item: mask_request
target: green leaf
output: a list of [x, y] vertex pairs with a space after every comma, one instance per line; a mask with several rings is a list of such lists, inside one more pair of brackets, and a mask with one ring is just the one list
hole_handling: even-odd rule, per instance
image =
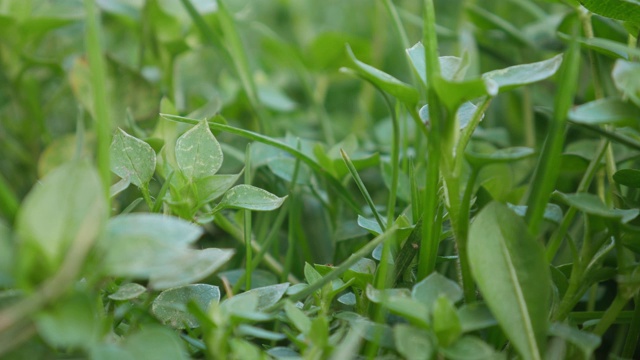
[[640, 188], [640, 170], [634, 169], [622, 169], [613, 174], [613, 178], [617, 183], [633, 188]]
[[263, 310], [273, 305], [282, 298], [286, 291], [289, 287], [290, 283], [283, 283], [253, 289], [240, 294], [233, 297], [254, 296], [257, 298], [256, 310], [259, 311]]
[[164, 324], [177, 329], [196, 328], [200, 326], [199, 322], [195, 316], [189, 313], [186, 305], [190, 302], [195, 302], [204, 312], [208, 309], [212, 302], [219, 302], [220, 298], [220, 292], [218, 287], [206, 284], [194, 284], [168, 289], [160, 293], [152, 303], [151, 312]]
[[[278, 284], [278, 279], [276, 275], [269, 271], [264, 270], [260, 269], [254, 269], [251, 273], [251, 285], [257, 288]], [[246, 271], [245, 269], [235, 269], [218, 273], [217, 275], [220, 279], [225, 278], [232, 287], [237, 283], [237, 281], [243, 277]], [[241, 289], [244, 290], [244, 282], [241, 286]]]
[[176, 142], [175, 154], [178, 165], [187, 180], [191, 182], [216, 174], [223, 162], [223, 154], [220, 145], [210, 130], [206, 119], [201, 121], [195, 126], [178, 138]]
[[541, 359], [541, 354], [545, 347], [551, 283], [542, 245], [531, 236], [523, 220], [503, 204], [493, 202], [486, 206], [471, 225], [469, 236], [469, 259], [472, 272], [487, 304], [507, 336], [524, 359]]
[[589, 359], [593, 353], [595, 349], [599, 347], [601, 343], [601, 338], [593, 333], [578, 330], [578, 329], [562, 323], [552, 323], [549, 328], [549, 334], [563, 339], [570, 342], [578, 347], [581, 351], [585, 359]]
[[497, 325], [498, 324], [495, 318], [485, 304], [475, 303], [473, 304], [466, 304], [459, 308], [457, 312], [463, 332], [465, 333], [478, 330]]
[[[54, 270], [61, 261], [72, 242], [77, 241], [93, 242], [101, 230], [107, 211], [100, 180], [96, 171], [88, 162], [76, 161], [63, 165], [50, 173], [36, 185], [24, 200], [16, 219], [16, 233], [19, 238], [20, 250], [18, 259], [26, 261], [25, 267], [37, 266], [42, 276]], [[34, 263], [29, 266], [29, 261], [38, 261]], [[37, 255], [37, 259], [29, 258]]]
[[553, 195], [568, 205], [572, 206], [585, 213], [608, 219], [618, 220], [624, 223], [626, 223], [636, 218], [640, 213], [640, 209], [611, 209], [607, 207], [597, 195], [586, 193], [565, 194], [557, 191]]
[[[465, 102], [460, 105], [456, 112], [458, 123], [460, 129], [464, 129], [472, 119], [477, 109], [477, 106], [470, 102]], [[427, 123], [430, 119], [429, 114], [429, 108], [428, 104], [419, 109], [419, 113], [420, 117], [423, 123]], [[481, 116], [481, 119], [484, 118], [484, 112]]]
[[256, 211], [269, 211], [274, 210], [281, 206], [287, 196], [281, 198], [262, 189], [250, 185], [242, 184], [234, 187], [227, 191], [218, 206], [225, 208], [244, 209]]
[[457, 283], [436, 272], [434, 272], [418, 283], [415, 284], [412, 290], [412, 297], [424, 304], [430, 309], [432, 308], [439, 297], [444, 296], [454, 303], [462, 299], [463, 295], [463, 291]]
[[[612, 73], [612, 77], [616, 87], [625, 97], [631, 100], [636, 106], [640, 107], [640, 63], [627, 61], [618, 59], [615, 64]], [[639, 110], [636, 107], [636, 116]]]
[[156, 165], [156, 154], [149, 144], [128, 134], [123, 129], [118, 129], [118, 131], [114, 136], [110, 147], [111, 167], [111, 171], [120, 177], [129, 181], [138, 187], [142, 187], [149, 183], [155, 171]]
[[[452, 81], [459, 81], [463, 79], [468, 68], [467, 64], [465, 64], [463, 59], [455, 56], [442, 56], [438, 58], [439, 61], [441, 74], [443, 78]], [[419, 42], [412, 47], [406, 50], [414, 69], [417, 73], [424, 84], [426, 85], [428, 81], [426, 74], [425, 51], [423, 44]]]
[[449, 299], [442, 294], [436, 301], [433, 308], [433, 330], [437, 337], [439, 345], [446, 347], [450, 345], [459, 338], [462, 332], [461, 322], [457, 315], [455, 307]]
[[201, 228], [186, 221], [178, 218], [156, 214], [128, 214], [111, 219], [107, 225], [105, 233], [98, 244], [103, 255], [102, 264], [104, 273], [108, 275], [145, 279], [150, 279], [149, 286], [156, 289], [164, 289], [187, 284], [201, 279], [211, 274], [229, 260], [233, 254], [233, 250], [210, 248], [199, 250], [190, 249], [189, 245], [196, 241], [202, 233]]
[[405, 358], [408, 360], [427, 360], [431, 359], [435, 350], [435, 347], [430, 337], [428, 332], [405, 324], [399, 324], [394, 327], [393, 332], [394, 338], [398, 352]]
[[198, 201], [203, 204], [208, 203], [220, 197], [236, 183], [242, 173], [240, 173], [233, 175], [213, 175], [198, 179], [195, 183], [195, 187], [197, 194]]
[[638, 23], [640, 22], [640, 2], [636, 0], [580, 0], [580, 3], [590, 11], [599, 15], [613, 19]]
[[287, 316], [291, 322], [301, 333], [306, 334], [310, 331], [311, 325], [311, 321], [307, 315], [301, 310], [289, 301], [288, 300], [285, 304], [284, 309]]
[[499, 359], [493, 348], [475, 336], [464, 336], [450, 346], [445, 348], [440, 349], [440, 351], [447, 359], [454, 360], [488, 360]]
[[41, 336], [53, 347], [67, 347], [76, 348], [87, 347], [98, 340], [100, 329], [100, 324], [99, 319], [94, 310], [95, 306], [86, 294], [77, 293], [68, 298], [56, 302], [53, 307], [36, 316], [36, 325]]
[[[619, 58], [628, 59], [631, 57], [636, 57], [640, 56], [640, 49], [629, 47], [628, 45], [615, 41], [607, 39], [593, 37], [595, 38], [577, 38], [576, 41], [581, 44], [581, 46], [594, 50], [614, 58]], [[567, 40], [571, 38], [566, 35], [560, 34], [560, 38]]]
[[514, 162], [535, 155], [535, 149], [524, 147], [514, 147], [508, 148], [500, 149], [488, 154], [469, 151], [465, 152], [466, 159], [474, 166], [479, 167], [494, 163], [505, 163]]
[[113, 300], [120, 301], [129, 300], [137, 298], [141, 295], [146, 292], [146, 288], [140, 284], [134, 283], [127, 283], [120, 286], [116, 292], [107, 297]]
[[127, 337], [122, 347], [133, 356], [136, 360], [153, 360], [162, 359], [189, 360], [187, 353], [182, 341], [174, 331], [159, 326], [147, 325], [142, 330]]
[[362, 62], [357, 59], [348, 44], [346, 50], [350, 60], [353, 69], [357, 75], [370, 82], [377, 87], [395, 97], [399, 100], [410, 106], [415, 105], [418, 101], [419, 95], [416, 89], [405, 83], [384, 72]]
[[498, 94], [499, 87], [496, 82], [489, 78], [478, 78], [461, 81], [451, 81], [437, 75], [432, 81], [433, 86], [441, 100], [445, 104], [449, 110], [457, 110], [464, 102], [485, 96], [494, 96]]
[[629, 122], [634, 124], [640, 121], [640, 109], [632, 104], [617, 98], [607, 98], [605, 99], [600, 99], [578, 106], [571, 108], [568, 114], [568, 119], [577, 123], [593, 125], [608, 124], [613, 124], [623, 122]]
[[550, 59], [538, 62], [513, 66], [502, 69], [490, 71], [482, 75], [482, 79], [489, 79], [495, 82], [499, 88], [500, 93], [506, 91], [522, 86], [546, 79], [554, 75], [557, 71], [562, 63], [563, 55], [560, 54]]

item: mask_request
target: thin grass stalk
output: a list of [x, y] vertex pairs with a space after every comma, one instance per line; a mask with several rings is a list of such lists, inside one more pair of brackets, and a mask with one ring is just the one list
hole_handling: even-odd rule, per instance
[[94, 112], [97, 136], [97, 152], [98, 170], [102, 183], [104, 196], [107, 203], [107, 208], [110, 208], [110, 191], [111, 177], [109, 152], [111, 141], [111, 132], [112, 128], [107, 90], [106, 67], [103, 55], [99, 14], [96, 8], [94, 0], [85, 0], [84, 5], [86, 14], [86, 21], [85, 44], [91, 75], [91, 82], [94, 108]]
[[367, 189], [359, 175], [353, 163], [349, 157], [343, 149], [340, 149], [341, 155], [353, 179], [368, 205], [373, 214], [375, 219], [379, 225], [383, 232], [387, 227], [385, 223], [384, 223], [380, 214], [377, 210], [375, 205]]
[[[252, 217], [251, 210], [245, 209], [244, 212], [244, 235], [246, 252], [245, 255], [245, 290], [251, 290], [252, 268], [252, 248], [251, 244], [252, 224]], [[251, 183], [251, 144], [249, 143], [246, 148], [245, 157], [245, 162], [244, 183], [247, 185]]]

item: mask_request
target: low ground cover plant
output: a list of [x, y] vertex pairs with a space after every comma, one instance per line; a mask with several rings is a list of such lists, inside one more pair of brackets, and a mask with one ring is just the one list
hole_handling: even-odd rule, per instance
[[0, 0], [0, 249], [0, 357], [5, 358], [179, 359], [196, 358], [229, 359], [291, 358], [314, 359], [632, 359], [640, 357], [640, 226], [638, 161], [640, 152], [640, 3], [627, 0], [575, 1], [389, 1], [103, 0], [23, 1]]

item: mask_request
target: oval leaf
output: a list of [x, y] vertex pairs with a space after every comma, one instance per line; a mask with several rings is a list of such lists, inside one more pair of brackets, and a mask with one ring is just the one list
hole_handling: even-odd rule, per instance
[[189, 284], [203, 279], [212, 274], [230, 260], [236, 251], [229, 249], [206, 248], [208, 249], [198, 250], [187, 249], [175, 252], [173, 256], [167, 259], [157, 259], [159, 265], [162, 260], [168, 261], [159, 268], [158, 268], [151, 274], [149, 286], [154, 289], [164, 289]]
[[419, 95], [417, 90], [409, 85], [382, 71], [360, 61], [355, 56], [349, 45], [347, 45], [346, 50], [354, 70], [357, 75], [368, 81], [408, 105], [414, 106], [418, 101]]
[[446, 296], [453, 304], [463, 298], [463, 291], [457, 283], [442, 275], [436, 272], [434, 272], [418, 283], [415, 284], [412, 290], [412, 297], [426, 305], [427, 305], [430, 310], [440, 296]]
[[189, 181], [193, 181], [207, 177], [216, 174], [223, 162], [223, 153], [220, 145], [210, 130], [206, 118], [177, 139], [175, 151], [176, 160], [180, 169], [184, 175]]
[[590, 11], [596, 14], [606, 17], [618, 20], [627, 21], [635, 23], [640, 23], [640, 3], [636, 0], [580, 0], [581, 4]]
[[[631, 100], [635, 105], [640, 106], [640, 63], [627, 61], [618, 59], [615, 64], [612, 73], [612, 77], [617, 88], [623, 95]], [[638, 113], [638, 109], [636, 109], [636, 114]]]
[[583, 212], [592, 215], [598, 216], [603, 218], [619, 220], [623, 223], [626, 223], [636, 218], [640, 213], [640, 209], [609, 209], [596, 194], [584, 193], [565, 194], [556, 191], [553, 195], [567, 204], [578, 209]]
[[493, 80], [498, 86], [500, 92], [506, 91], [518, 87], [540, 81], [548, 78], [554, 75], [557, 71], [562, 63], [563, 55], [560, 54], [550, 59], [533, 63], [517, 65], [501, 69], [488, 72], [483, 74], [481, 78]]
[[65, 164], [48, 174], [26, 197], [17, 216], [16, 223], [16, 232], [20, 240], [21, 247], [26, 251], [37, 249], [44, 258], [40, 257], [36, 261], [43, 263], [52, 270], [61, 260], [69, 245], [80, 235], [86, 241], [93, 241], [101, 230], [106, 215], [107, 209], [102, 192], [101, 182], [96, 170], [87, 162], [77, 161]]
[[525, 147], [512, 147], [498, 150], [488, 154], [480, 153], [476, 153], [468, 150], [465, 154], [468, 162], [477, 167], [483, 166], [494, 163], [505, 163], [517, 161], [531, 156], [535, 154], [534, 149]]
[[622, 169], [613, 174], [613, 178], [617, 183], [633, 188], [640, 188], [640, 170], [634, 169]]
[[632, 104], [617, 98], [608, 98], [596, 100], [573, 108], [568, 112], [568, 118], [572, 121], [577, 123], [593, 125], [608, 124], [612, 124], [627, 121], [637, 122], [640, 121], [640, 109]]
[[256, 211], [269, 211], [274, 210], [280, 207], [286, 198], [286, 196], [281, 198], [262, 189], [249, 185], [243, 184], [234, 187], [227, 191], [220, 203], [219, 206], [226, 208], [244, 209]]
[[111, 171], [120, 177], [129, 181], [138, 187], [142, 187], [149, 183], [155, 171], [156, 163], [156, 154], [149, 144], [128, 134], [120, 128], [118, 132], [114, 135], [110, 149], [111, 163]]
[[205, 312], [212, 302], [219, 302], [220, 298], [220, 292], [217, 286], [205, 284], [194, 284], [168, 289], [162, 292], [158, 296], [153, 302], [151, 309], [152, 313], [163, 323], [177, 329], [195, 328], [200, 326], [197, 318], [188, 312], [187, 303], [194, 302]]
[[549, 270], [545, 260], [543, 246], [530, 235], [523, 220], [503, 204], [494, 202], [484, 207], [471, 226], [469, 240], [469, 259], [472, 272], [487, 304], [503, 329], [505, 334], [520, 353], [523, 359], [541, 359], [541, 349], [545, 348], [550, 291], [551, 286]]
[[146, 291], [145, 287], [139, 284], [135, 283], [128, 283], [119, 287], [116, 292], [108, 296], [111, 300], [121, 301], [134, 299], [138, 297]]

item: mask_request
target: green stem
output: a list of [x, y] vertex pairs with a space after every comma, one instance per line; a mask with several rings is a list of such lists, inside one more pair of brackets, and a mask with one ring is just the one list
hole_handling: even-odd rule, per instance
[[[244, 235], [246, 251], [245, 256], [245, 263], [246, 267], [245, 274], [245, 290], [247, 291], [251, 289], [252, 270], [252, 248], [250, 239], [251, 239], [252, 230], [251, 211], [247, 209], [244, 212]], [[251, 144], [249, 143], [246, 148], [245, 157], [245, 162], [244, 183], [248, 185], [251, 183]]]
[[13, 222], [17, 213], [19, 206], [19, 201], [17, 197], [14, 193], [9, 184], [0, 172], [0, 209], [5, 215], [10, 222]]
[[634, 300], [634, 309], [633, 314], [626, 337], [625, 343], [621, 355], [622, 358], [631, 358], [634, 356], [640, 337], [640, 294], [636, 294]]
[[593, 333], [601, 337], [614, 322], [629, 300], [629, 298], [627, 298], [618, 293], [614, 299], [612, 303], [606, 311], [596, 326]]
[[377, 210], [373, 201], [369, 193], [361, 179], [353, 163], [349, 157], [343, 149], [340, 150], [341, 155], [347, 167], [357, 186], [371, 210], [377, 222], [382, 230], [384, 231], [387, 227], [383, 221], [381, 216]]
[[568, 111], [573, 104], [573, 98], [576, 92], [580, 58], [580, 49], [577, 41], [572, 41], [559, 71], [559, 85], [558, 94], [555, 98], [553, 119], [550, 130], [539, 159], [532, 181], [527, 210], [525, 217], [528, 223], [529, 232], [536, 237], [542, 222], [544, 211], [559, 174], [562, 148], [564, 143], [565, 131]]
[[97, 154], [98, 168], [103, 187], [103, 191], [107, 204], [107, 208], [110, 208], [110, 191], [111, 177], [109, 151], [111, 140], [111, 117], [110, 117], [107, 94], [106, 66], [105, 66], [101, 43], [99, 14], [95, 6], [94, 0], [85, 0], [86, 22], [85, 44], [91, 75], [91, 82], [96, 126], [97, 138]]

